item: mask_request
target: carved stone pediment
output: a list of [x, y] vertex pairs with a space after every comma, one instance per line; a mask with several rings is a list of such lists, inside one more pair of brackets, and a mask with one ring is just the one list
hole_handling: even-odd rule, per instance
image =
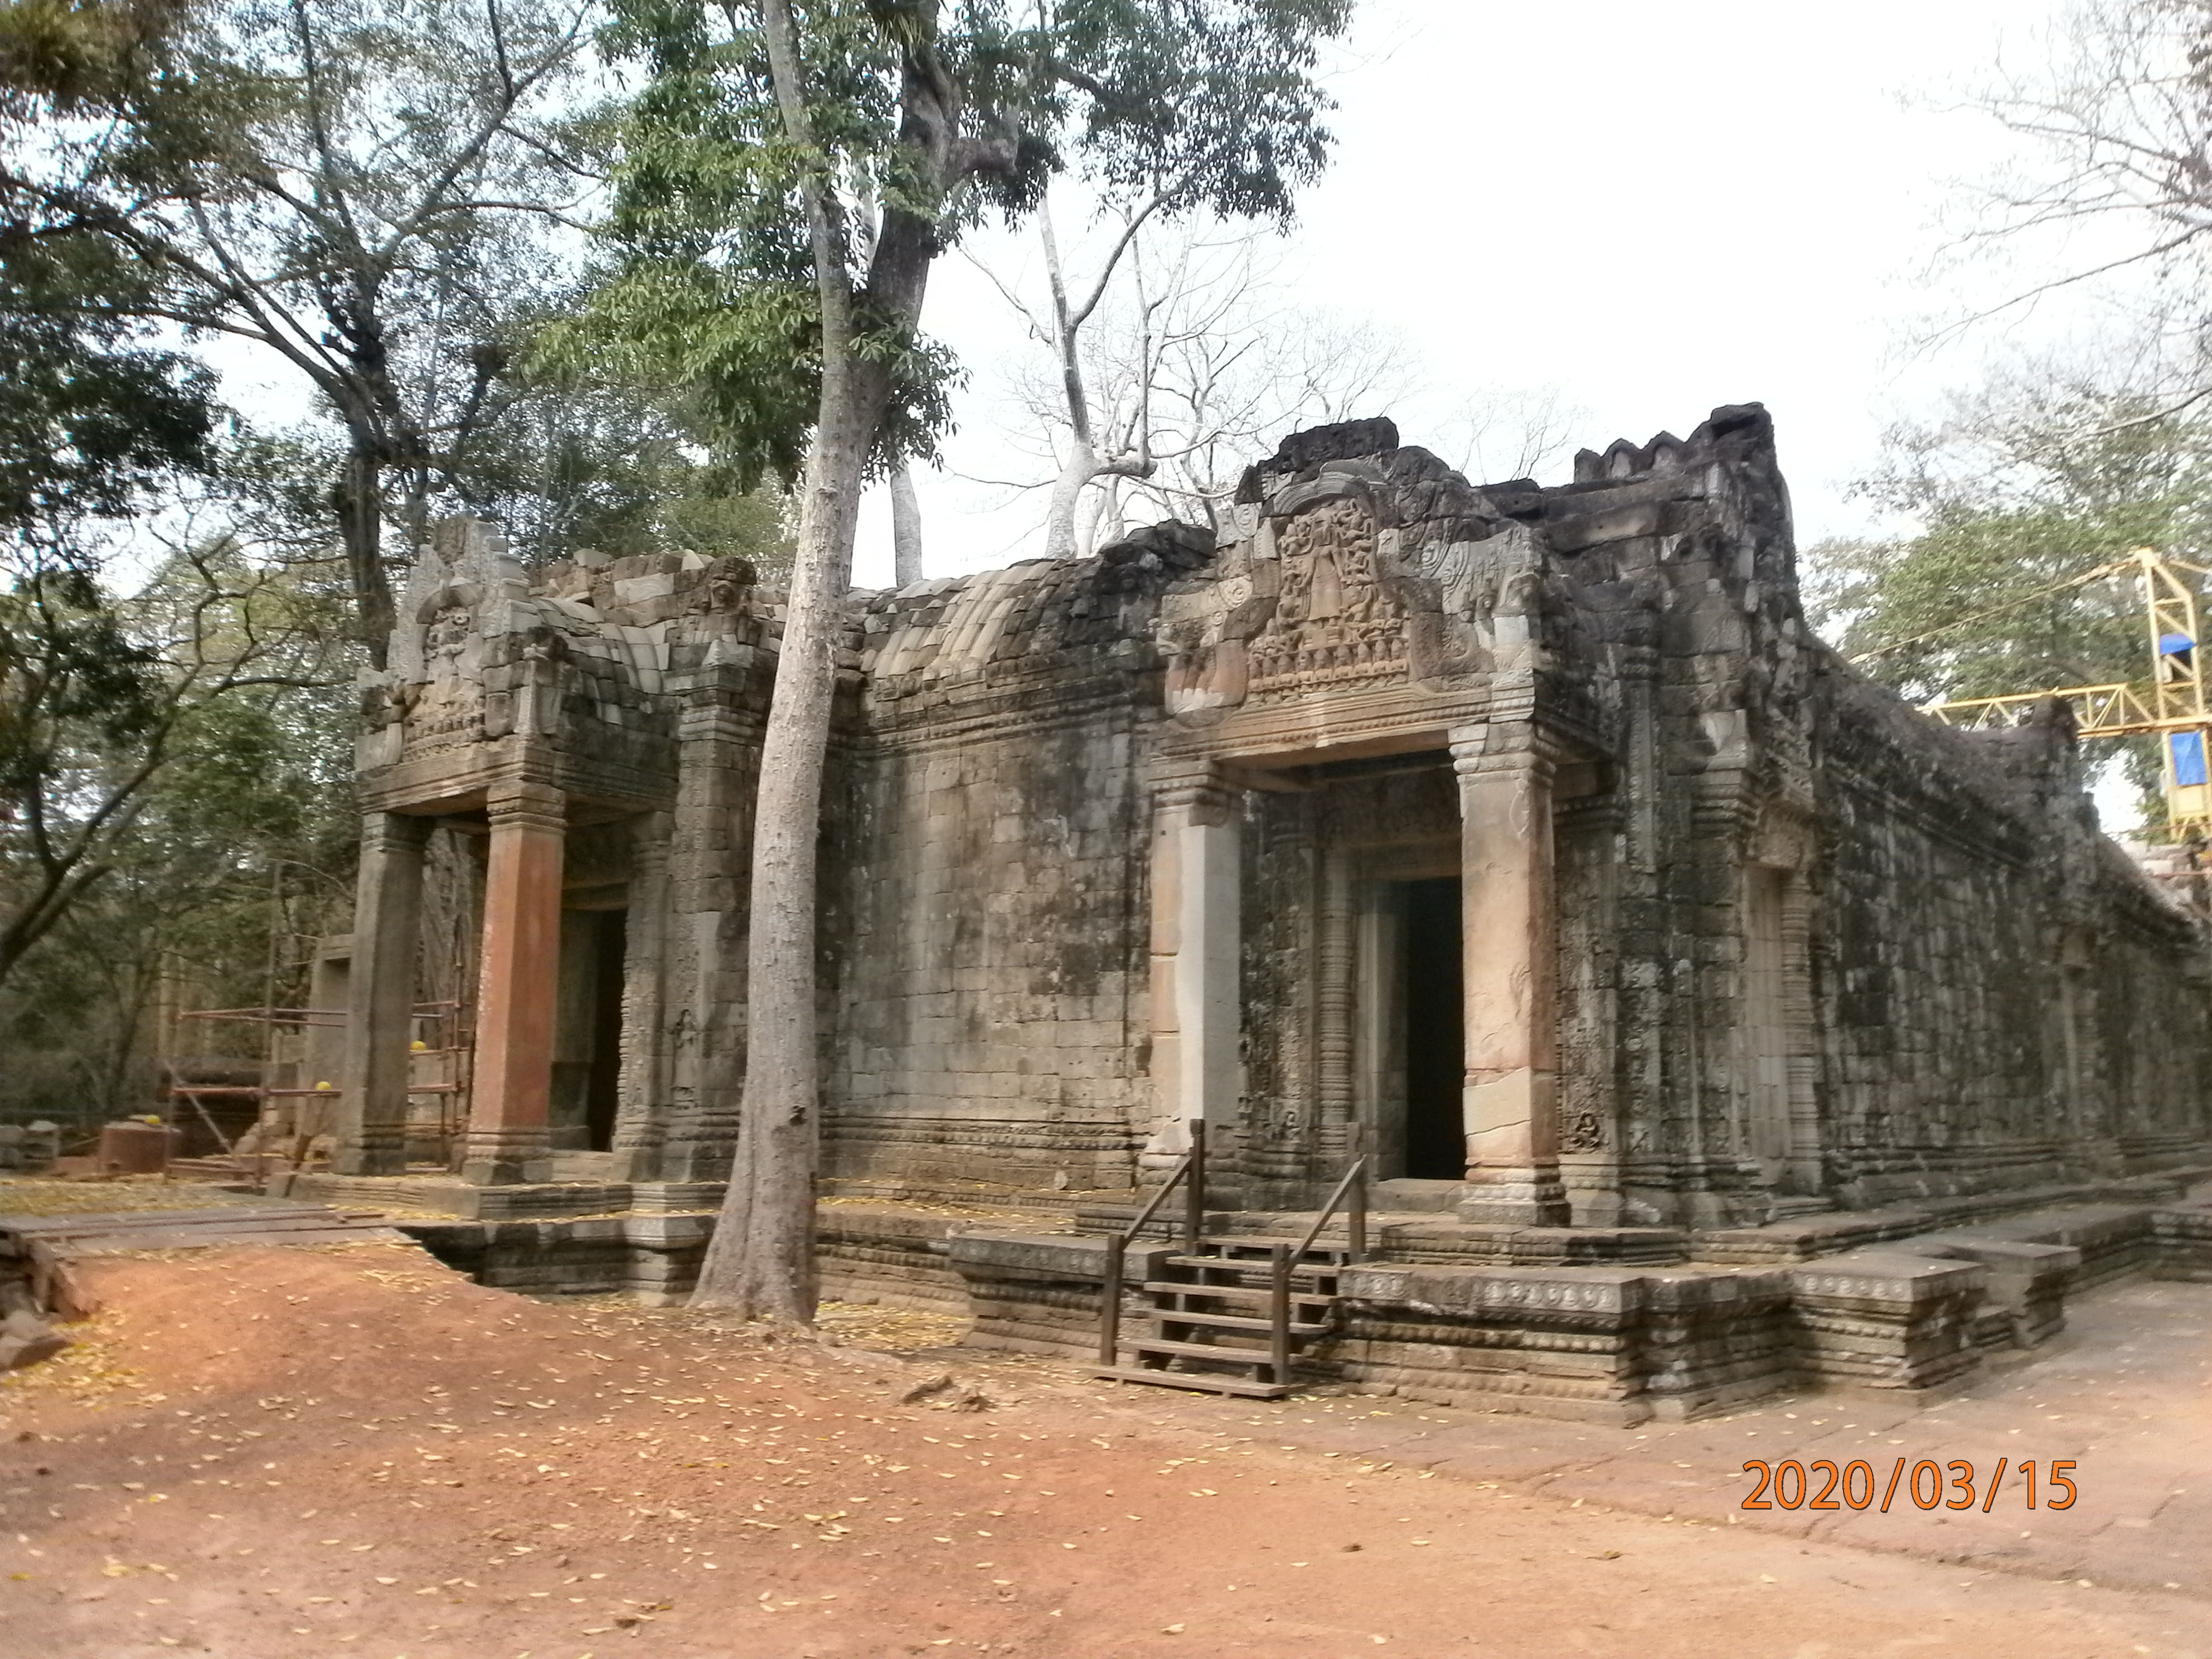
[[1382, 574], [1384, 528], [1369, 491], [1349, 482], [1323, 481], [1286, 494], [1271, 517], [1278, 579], [1273, 612], [1249, 642], [1249, 690], [1255, 696], [1402, 679], [1408, 676], [1406, 607]]

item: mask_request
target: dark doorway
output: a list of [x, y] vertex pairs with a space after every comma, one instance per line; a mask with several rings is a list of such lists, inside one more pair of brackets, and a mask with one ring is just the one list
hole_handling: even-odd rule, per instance
[[592, 1151], [611, 1150], [618, 1104], [618, 1086], [622, 1053], [623, 1012], [628, 912], [624, 908], [592, 913], [592, 949], [593, 958], [591, 1046], [585, 1105], [587, 1145]]
[[1466, 1152], [1462, 1123], [1463, 1039], [1462, 882], [1455, 877], [1404, 882], [1404, 1042], [1406, 1092], [1405, 1175], [1409, 1178], [1458, 1181], [1465, 1176]]

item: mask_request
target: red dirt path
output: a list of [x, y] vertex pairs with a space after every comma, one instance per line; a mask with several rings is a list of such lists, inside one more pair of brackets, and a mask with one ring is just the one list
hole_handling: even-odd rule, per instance
[[474, 1285], [402, 1249], [238, 1249], [100, 1262], [88, 1274], [106, 1310], [77, 1352], [0, 1387], [0, 1659], [145, 1659], [185, 1651], [234, 1659], [888, 1659], [888, 1656], [994, 1653], [1040, 1659], [1346, 1659], [1355, 1654], [1814, 1659], [1911, 1653], [2029, 1659], [2212, 1653], [2200, 1603], [2179, 1597], [2081, 1589], [1734, 1528], [1663, 1522], [1391, 1468], [1370, 1472], [1279, 1444], [1267, 1406], [1224, 1403], [1203, 1430], [1158, 1418], [1151, 1396], [1042, 1364], [969, 1360], [957, 1369], [994, 1401], [981, 1410], [898, 1401], [945, 1366], [717, 1330], [692, 1317], [538, 1303]]

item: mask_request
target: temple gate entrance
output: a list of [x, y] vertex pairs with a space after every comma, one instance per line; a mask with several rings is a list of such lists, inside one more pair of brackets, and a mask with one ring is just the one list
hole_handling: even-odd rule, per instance
[[1404, 1176], [1414, 1179], [1459, 1181], [1467, 1164], [1462, 1098], [1465, 1070], [1462, 906], [1462, 882], [1455, 876], [1397, 883], [1403, 958], [1398, 1012], [1404, 1059]]

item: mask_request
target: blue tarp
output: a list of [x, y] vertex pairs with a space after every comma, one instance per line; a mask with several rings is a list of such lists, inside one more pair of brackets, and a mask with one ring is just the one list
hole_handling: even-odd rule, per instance
[[2203, 785], [2208, 780], [2205, 733], [2202, 729], [2171, 733], [2169, 738], [2174, 781], [2178, 786]]

